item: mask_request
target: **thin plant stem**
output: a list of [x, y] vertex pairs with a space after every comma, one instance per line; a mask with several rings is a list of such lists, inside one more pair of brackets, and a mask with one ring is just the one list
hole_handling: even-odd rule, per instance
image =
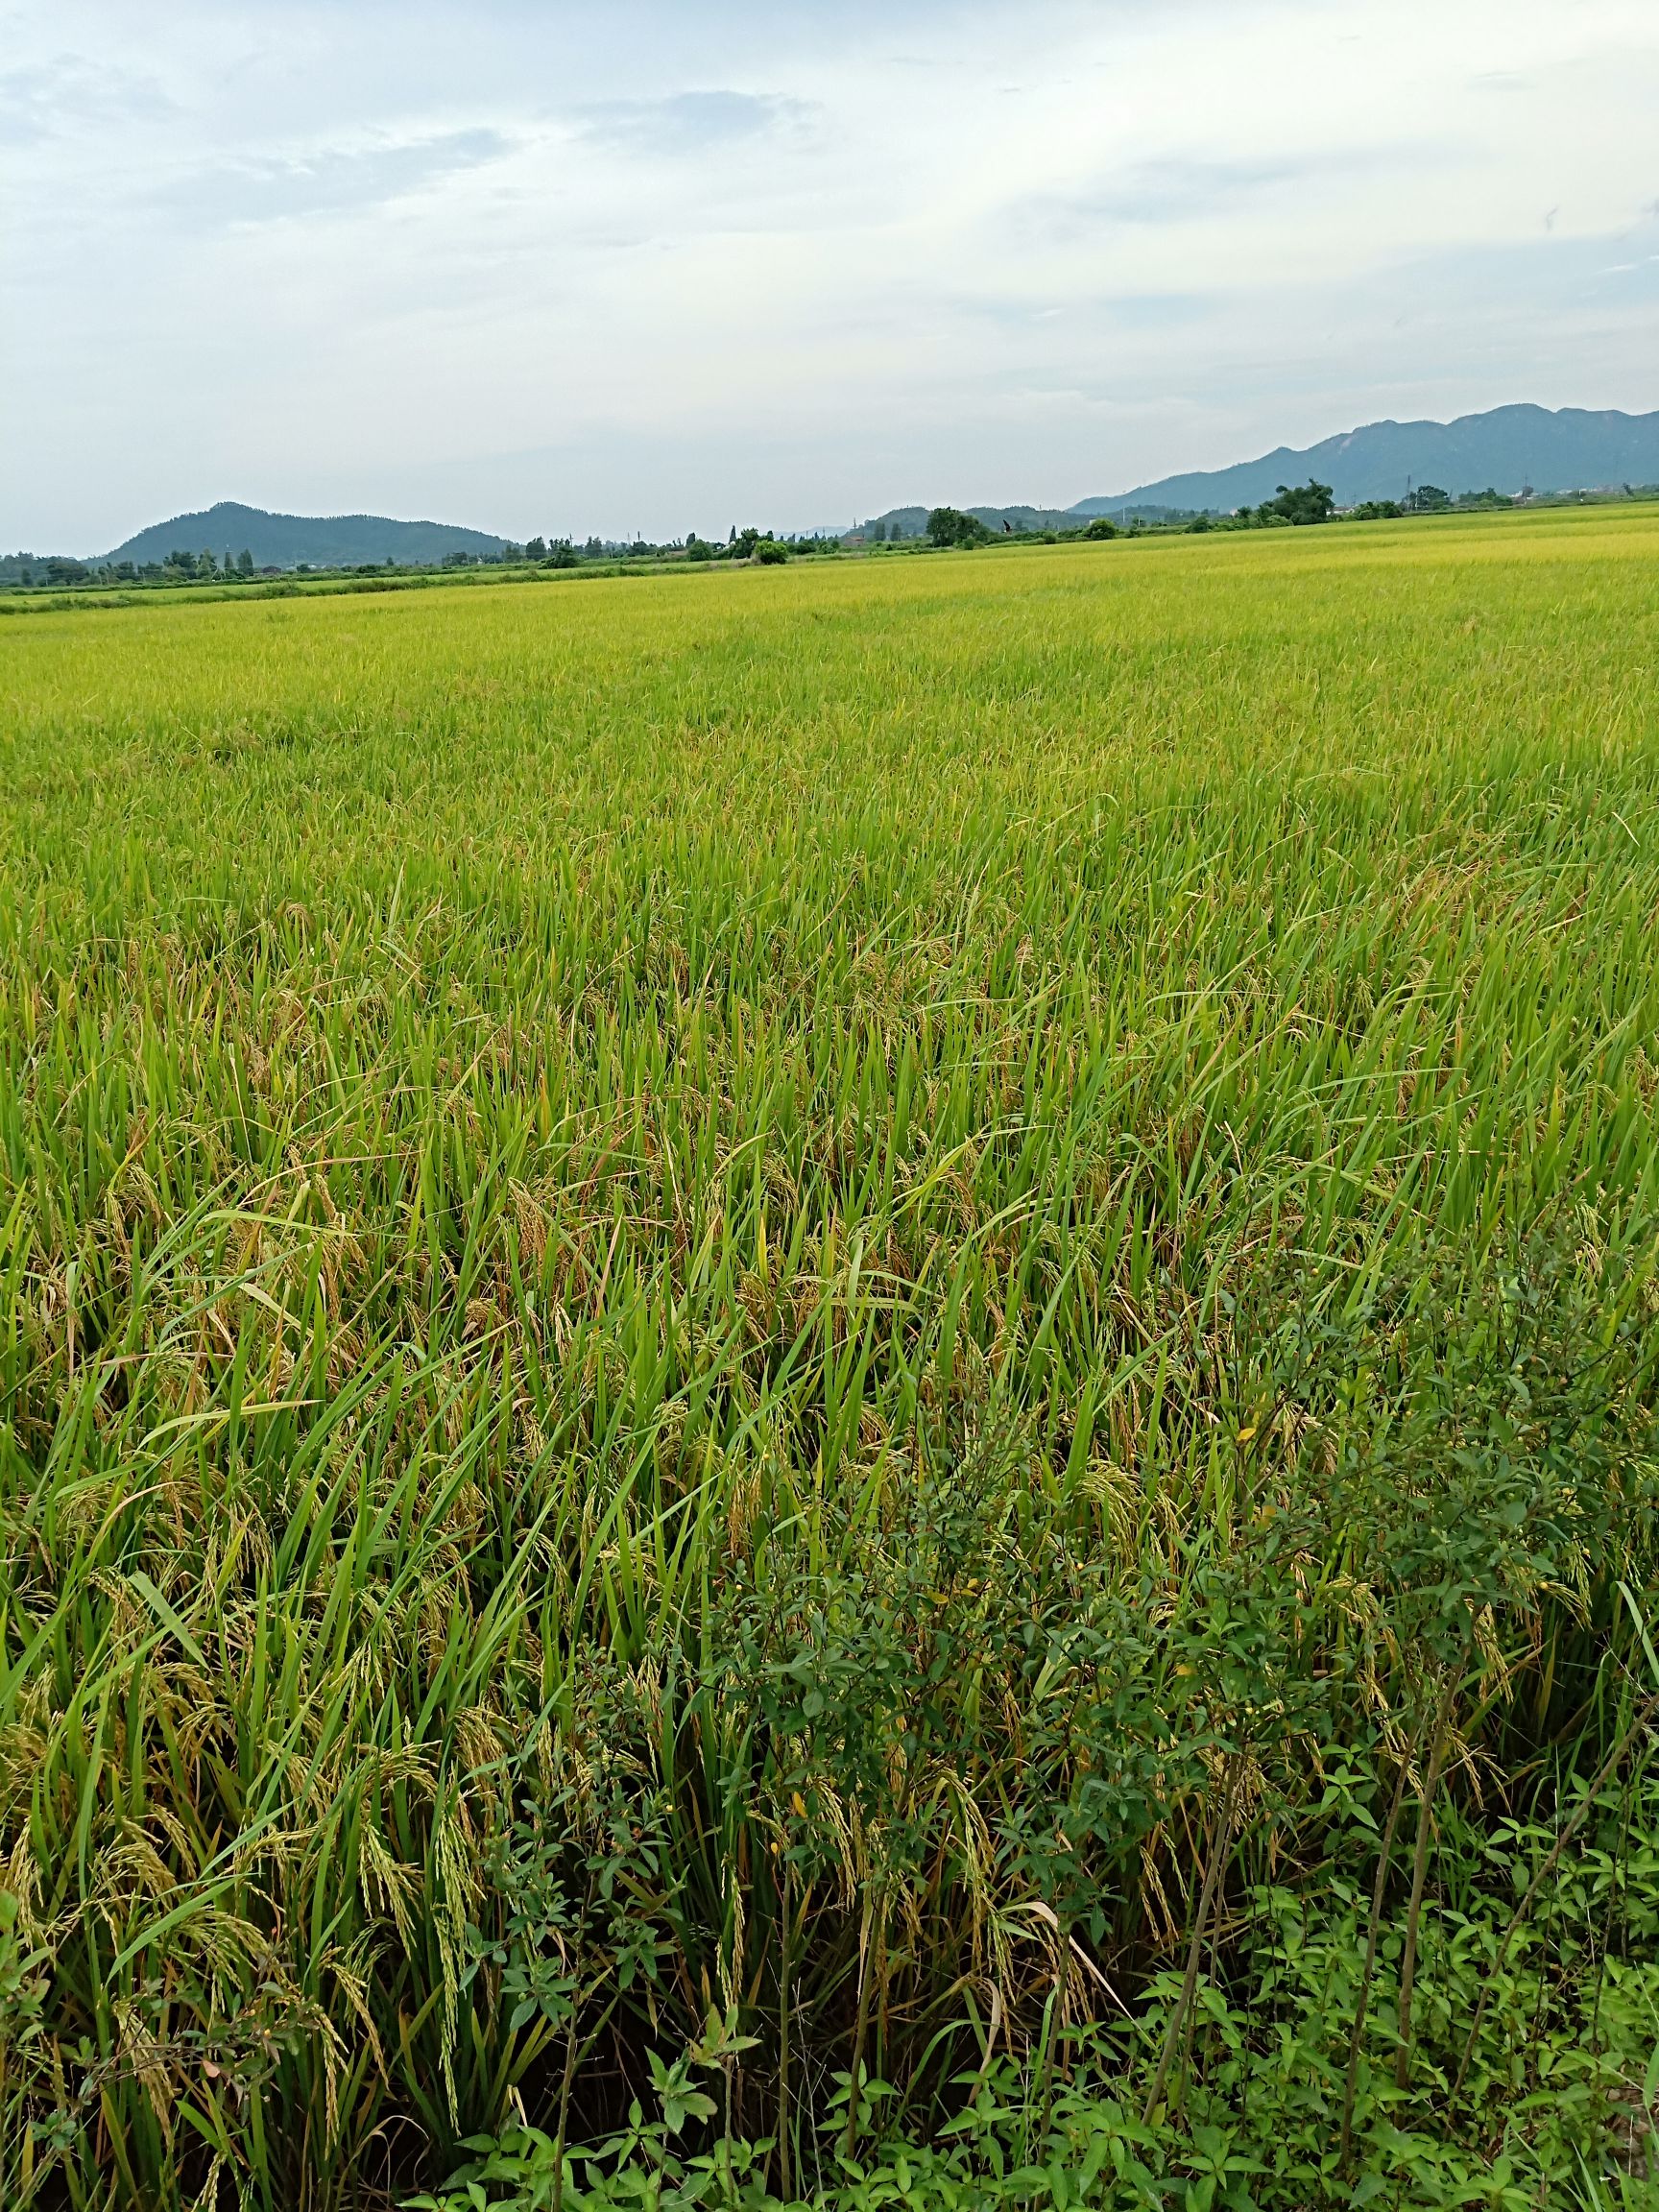
[[849, 2079], [849, 2103], [844, 2143], [844, 2154], [851, 2159], [856, 2144], [859, 2102], [862, 2081], [863, 2055], [868, 2023], [872, 1982], [871, 1936], [873, 1911], [873, 1892], [867, 1891], [859, 1941], [859, 1985], [853, 2056]]
[[1183, 1981], [1175, 2010], [1168, 2024], [1156, 2073], [1143, 2108], [1142, 2123], [1147, 2126], [1161, 2102], [1189, 2010], [1194, 1996], [1205, 1928], [1217, 1891], [1231, 1840], [1235, 1793], [1235, 1765], [1229, 1761], [1222, 1804], [1215, 1817], [1208, 1864], [1188, 1950]]
[[1421, 1911], [1425, 1888], [1432, 1818], [1432, 1807], [1442, 1767], [1454, 1684], [1449, 1677], [1438, 1700], [1430, 1750], [1430, 1762], [1421, 1791], [1411, 1887], [1406, 1925], [1399, 1999], [1399, 2037], [1395, 2065], [1396, 2087], [1404, 2092], [1409, 2077], [1412, 2032], [1411, 2008]]
[[1351, 2154], [1353, 2119], [1359, 2061], [1394, 1839], [1403, 1806], [1408, 1771], [1416, 1752], [1400, 1756], [1389, 1810], [1381, 1839], [1374, 1882], [1364, 1960], [1352, 2026], [1345, 2083], [1338, 2171], [1345, 2171]]
[[791, 1876], [790, 1863], [785, 1856], [781, 1876], [781, 1945], [779, 1981], [778, 2152], [780, 2194], [785, 2200], [790, 2197], [791, 2143], [790, 2087], [789, 2075], [790, 2049]]

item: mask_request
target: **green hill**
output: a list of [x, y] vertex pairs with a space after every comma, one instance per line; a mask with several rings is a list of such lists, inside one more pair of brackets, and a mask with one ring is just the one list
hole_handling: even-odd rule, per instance
[[136, 533], [104, 558], [141, 565], [163, 562], [174, 549], [239, 554], [246, 547], [257, 567], [350, 566], [371, 562], [416, 565], [443, 561], [449, 553], [494, 554], [506, 541], [498, 536], [429, 520], [402, 520], [361, 514], [318, 517], [276, 514], [227, 500], [204, 511], [180, 515]]

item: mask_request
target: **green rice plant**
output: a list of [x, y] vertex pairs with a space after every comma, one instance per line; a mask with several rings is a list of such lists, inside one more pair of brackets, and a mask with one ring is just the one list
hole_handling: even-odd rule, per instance
[[1641, 509], [1112, 543], [593, 583], [29, 613], [0, 637], [0, 2196], [81, 2205], [349, 2206], [441, 2188], [470, 2160], [541, 2160], [536, 2188], [832, 2197], [918, 2158], [941, 2192], [1055, 2163], [1054, 2128], [1118, 2144], [1166, 2201], [1297, 2203], [1627, 2185], [1650, 2096], [1656, 1314], [1659, 526]]

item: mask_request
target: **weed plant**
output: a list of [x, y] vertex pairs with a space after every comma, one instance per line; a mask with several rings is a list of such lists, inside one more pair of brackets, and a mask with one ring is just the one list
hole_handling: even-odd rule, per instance
[[311, 2212], [427, 2194], [460, 2203], [1248, 2204], [1642, 2202], [1659, 2030], [1654, 1512], [1659, 522], [1602, 510], [623, 582], [35, 614], [0, 643], [0, 2201]]

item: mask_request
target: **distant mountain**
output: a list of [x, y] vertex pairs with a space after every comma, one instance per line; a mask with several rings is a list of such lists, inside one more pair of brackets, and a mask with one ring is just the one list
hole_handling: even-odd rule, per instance
[[1302, 449], [1280, 448], [1261, 458], [1220, 469], [1168, 477], [1116, 495], [1085, 498], [1070, 511], [1075, 516], [1113, 514], [1124, 507], [1155, 503], [1177, 509], [1226, 512], [1271, 497], [1279, 486], [1315, 479], [1332, 485], [1338, 506], [1403, 495], [1408, 482], [1430, 482], [1452, 493], [1493, 487], [1501, 491], [1565, 491], [1659, 482], [1659, 412], [1634, 416], [1617, 411], [1551, 410], [1523, 403], [1462, 417], [1451, 422], [1381, 421]]
[[144, 564], [164, 562], [171, 551], [212, 552], [216, 558], [250, 550], [255, 567], [349, 566], [371, 562], [416, 565], [440, 562], [450, 552], [497, 553], [506, 541], [484, 532], [425, 520], [400, 520], [360, 514], [324, 517], [310, 517], [275, 514], [227, 500], [200, 513], [183, 514], [141, 531], [102, 558]]

